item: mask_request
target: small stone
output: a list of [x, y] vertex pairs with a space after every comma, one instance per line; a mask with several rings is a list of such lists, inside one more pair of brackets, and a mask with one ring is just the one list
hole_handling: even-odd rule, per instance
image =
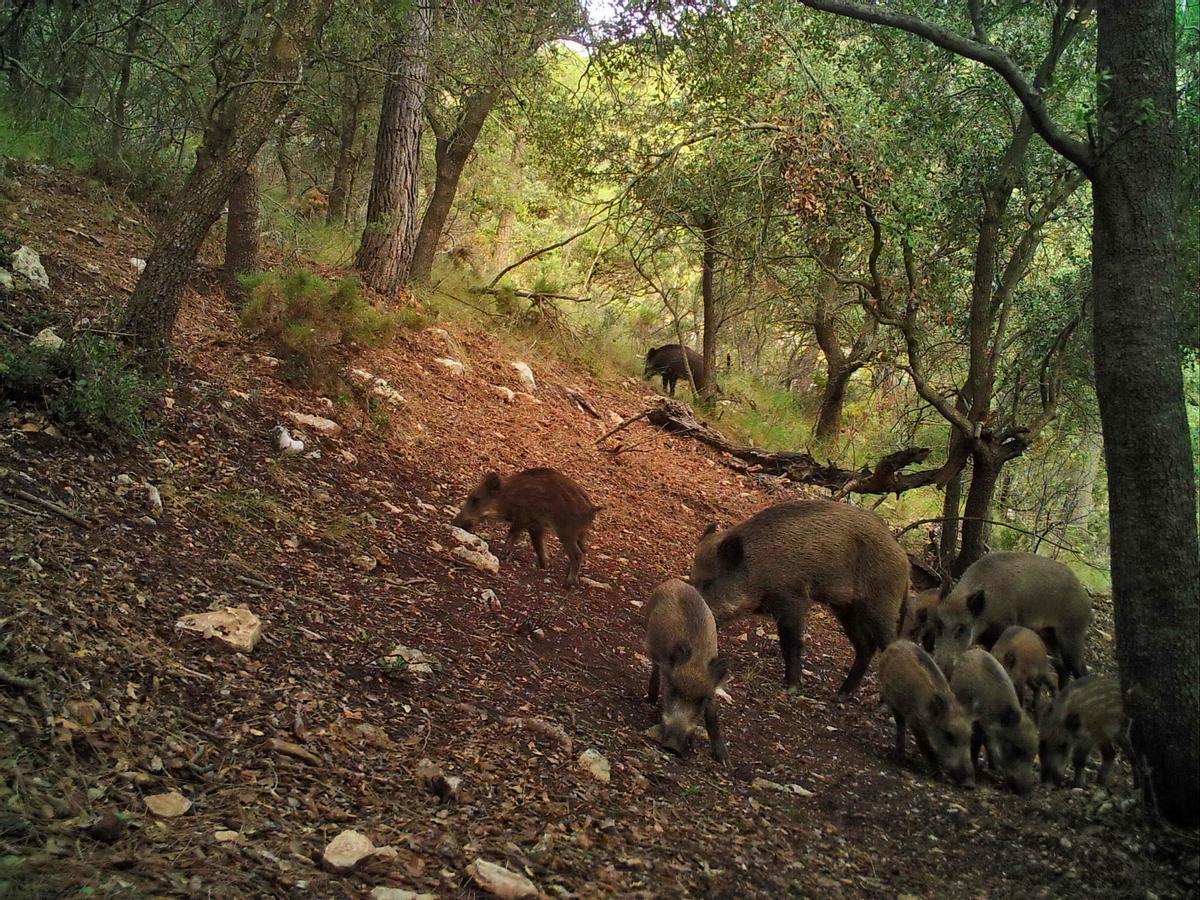
[[515, 402], [516, 396], [515, 392], [511, 389], [507, 387], [496, 385], [492, 385], [492, 388], [497, 395], [503, 402], [511, 404], [511, 403]]
[[586, 576], [580, 576], [580, 582], [587, 586], [602, 590], [612, 590], [612, 585], [605, 582], [598, 581]]
[[177, 628], [198, 633], [208, 639], [216, 639], [237, 650], [248, 653], [253, 650], [261, 637], [262, 625], [260, 618], [245, 607], [227, 607], [222, 610], [185, 615], [176, 622]]
[[303, 452], [305, 446], [303, 441], [295, 438], [291, 435], [287, 428], [281, 425], [276, 425], [271, 433], [272, 439], [277, 449], [285, 455], [298, 455]]
[[137, 518], [139, 524], [149, 527], [153, 527], [157, 525], [157, 521], [153, 516], [146, 515]]
[[761, 790], [784, 791], [783, 785], [761, 777], [755, 777], [751, 784], [752, 789]]
[[144, 272], [146, 265], [146, 260], [138, 257], [130, 257], [128, 261], [131, 268], [136, 274], [140, 275]]
[[532, 370], [528, 364], [522, 361], [514, 361], [511, 366], [516, 370], [521, 383], [530, 391], [536, 390], [537, 384]]
[[515, 898], [538, 896], [538, 888], [525, 876], [483, 859], [477, 859], [467, 866], [467, 872], [475, 883], [483, 890], [503, 900], [515, 900]]
[[116, 476], [114, 480], [116, 484], [123, 486], [128, 486], [134, 484], [134, 479], [129, 474], [123, 473]]
[[424, 652], [398, 644], [384, 659], [394, 665], [402, 665], [406, 671], [415, 674], [429, 675], [433, 673], [436, 660]]
[[146, 499], [146, 503], [149, 514], [154, 517], [160, 516], [163, 511], [163, 502], [159, 491], [155, 485], [145, 484]]
[[460, 361], [448, 358], [437, 358], [434, 361], [443, 367], [452, 375], [457, 377], [465, 374], [465, 366]]
[[14, 274], [24, 279], [34, 288], [40, 290], [47, 290], [49, 286], [49, 279], [37, 252], [27, 246], [22, 246], [12, 254], [10, 268]]
[[436, 895], [428, 893], [417, 893], [404, 889], [382, 886], [378, 886], [372, 889], [370, 896], [375, 900], [436, 900]]
[[606, 784], [611, 781], [611, 768], [608, 760], [598, 751], [594, 749], [587, 749], [578, 758], [578, 766], [600, 782]]
[[336, 873], [346, 873], [351, 871], [364, 859], [374, 853], [375, 847], [369, 838], [359, 832], [352, 830], [345, 830], [332, 840], [323, 851], [322, 860], [327, 869]]
[[185, 814], [191, 807], [191, 802], [177, 791], [171, 791], [166, 793], [148, 796], [144, 798], [145, 805], [154, 815], [165, 818], [173, 818]]
[[464, 546], [458, 546], [451, 551], [451, 555], [460, 559], [480, 570], [495, 574], [499, 572], [500, 564], [498, 558], [486, 550], [482, 551], [472, 550]]
[[367, 555], [354, 556], [351, 561], [355, 567], [364, 572], [371, 572], [378, 566], [378, 562], [375, 557]]
[[416, 772], [417, 782], [426, 790], [436, 795], [442, 803], [448, 803], [453, 802], [458, 799], [458, 795], [461, 784], [461, 778], [451, 776], [447, 777], [437, 765], [427, 758], [423, 758], [418, 764]]
[[56, 352], [62, 349], [65, 344], [65, 340], [57, 334], [53, 328], [47, 327], [38, 332], [30, 342], [30, 346], [35, 349], [51, 352]]
[[219, 843], [232, 843], [241, 842], [242, 836], [240, 832], [231, 830], [218, 830], [214, 832], [214, 839]]
[[330, 419], [293, 411], [286, 412], [288, 418], [298, 425], [310, 428], [324, 435], [334, 435], [341, 432], [342, 426]]

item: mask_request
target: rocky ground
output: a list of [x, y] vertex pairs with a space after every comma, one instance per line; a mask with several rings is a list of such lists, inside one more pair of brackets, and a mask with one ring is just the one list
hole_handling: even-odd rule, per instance
[[[701, 748], [685, 762], [663, 755], [641, 734], [655, 719], [643, 698], [648, 664], [641, 651], [641, 607], [655, 582], [687, 570], [696, 537], [708, 521], [730, 523], [778, 498], [764, 485], [725, 468], [713, 453], [637, 424], [599, 446], [595, 440], [617, 419], [643, 410], [653, 396], [644, 383], [602, 384], [525, 346], [459, 328], [412, 330], [357, 363], [394, 392], [378, 389], [382, 416], [289, 386], [265, 346], [243, 333], [209, 270], [202, 270], [186, 305], [172, 386], [152, 415], [153, 442], [121, 451], [58, 435], [35, 410], [11, 410], [0, 427], [0, 673], [0, 785], [0, 894], [139, 896], [479, 896], [491, 862], [527, 879], [543, 894], [567, 896], [1195, 896], [1200, 862], [1197, 836], [1149, 824], [1122, 764], [1113, 790], [1047, 790], [1019, 799], [987, 781], [970, 793], [936, 782], [917, 760], [900, 769], [887, 758], [892, 731], [870, 675], [856, 701], [838, 705], [832, 697], [850, 656], [832, 618], [815, 613], [802, 694], [784, 695], [775, 638], [766, 621], [751, 620], [721, 631], [735, 674], [722, 718], [733, 761], [722, 768]], [[65, 335], [125, 296], [151, 240], [150, 222], [103, 188], [67, 174], [22, 170], [7, 178], [3, 213], [41, 254], [52, 284], [45, 298], [5, 304], [2, 324], [10, 340], [52, 321]], [[565, 560], [551, 540], [551, 569], [539, 573], [527, 545], [493, 575], [456, 558], [447, 520], [481, 473], [540, 464], [570, 471], [602, 506], [583, 571], [590, 583], [564, 589]], [[262, 620], [261, 642], [244, 654], [176, 626], [181, 615], [244, 606]], [[335, 871], [326, 845], [350, 829], [377, 848], [346, 872]], [[1103, 667], [1111, 655], [1111, 620], [1102, 600], [1093, 645]], [[270, 438], [277, 423], [305, 442], [304, 454], [283, 455]], [[295, 422], [292, 412], [337, 422], [336, 434]], [[529, 363], [537, 386], [523, 384], [514, 361]]]

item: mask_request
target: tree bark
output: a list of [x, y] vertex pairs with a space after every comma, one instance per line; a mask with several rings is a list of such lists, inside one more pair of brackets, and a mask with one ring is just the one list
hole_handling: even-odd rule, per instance
[[1000, 472], [1003, 463], [994, 452], [982, 446], [972, 451], [972, 475], [964, 510], [961, 531], [961, 546], [952, 568], [952, 575], [957, 579], [972, 564], [986, 554], [986, 541], [985, 520], [990, 519], [992, 501]]
[[697, 390], [702, 396], [711, 397], [714, 393], [717, 340], [719, 325], [715, 281], [717, 226], [715, 218], [710, 214], [704, 214], [700, 220], [702, 247], [701, 293], [703, 313], [702, 336], [702, 352], [704, 368], [702, 383], [696, 385]]
[[1176, 116], [1175, 5], [1171, 0], [1101, 0], [1098, 5], [1099, 144], [1093, 175], [1093, 320], [1097, 388], [1108, 471], [1112, 570], [1119, 669], [1135, 750], [1149, 778], [1153, 798], [1164, 818], [1178, 825], [1195, 825], [1200, 817], [1200, 563], [1197, 537], [1196, 494], [1177, 340], [1177, 268], [1178, 180], [1181, 154]]
[[231, 192], [228, 203], [224, 264], [222, 278], [227, 294], [241, 298], [244, 293], [239, 278], [258, 269], [259, 237], [259, 192], [256, 166], [250, 165], [236, 182]]
[[288, 143], [296, 117], [294, 113], [284, 118], [275, 134], [274, 148], [277, 161], [284, 181], [285, 195], [289, 203], [294, 203], [300, 195], [298, 171], [288, 152]]
[[343, 225], [348, 221], [354, 178], [354, 171], [359, 161], [355, 146], [365, 105], [366, 93], [359, 82], [355, 79], [352, 96], [345, 105], [343, 118], [339, 131], [339, 146], [330, 189], [326, 222], [332, 225]]
[[462, 113], [453, 131], [447, 137], [438, 136], [435, 154], [436, 173], [434, 188], [422, 220], [413, 253], [410, 276], [415, 281], [427, 280], [430, 275], [438, 246], [455, 197], [461, 176], [483, 126], [495, 103], [499, 91], [490, 88], [464, 98]]
[[277, 115], [300, 81], [303, 58], [324, 21], [327, 5], [314, 0], [291, 0], [280, 16], [273, 38], [255, 78], [232, 91], [208, 125], [194, 168], [172, 203], [172, 215], [159, 232], [145, 268], [128, 302], [123, 329], [130, 333], [144, 365], [153, 368], [164, 368], [175, 322], [195, 257], [213, 223], [217, 220], [236, 182], [241, 178], [270, 133]]
[[958, 551], [958, 536], [960, 523], [961, 492], [963, 475], [961, 469], [946, 484], [942, 515], [943, 519], [938, 551], [940, 566], [943, 572], [949, 572]]
[[369, 286], [382, 293], [395, 294], [408, 279], [417, 237], [418, 212], [417, 208], [422, 114], [428, 71], [428, 52], [432, 28], [433, 0], [417, 0], [406, 15], [405, 31], [393, 56], [392, 73], [385, 84], [366, 224], [354, 265]]
[[827, 441], [836, 438], [840, 434], [846, 391], [853, 370], [846, 368], [836, 367], [830, 362], [827, 366], [827, 381], [822, 393], [821, 404], [815, 434], [816, 440]]

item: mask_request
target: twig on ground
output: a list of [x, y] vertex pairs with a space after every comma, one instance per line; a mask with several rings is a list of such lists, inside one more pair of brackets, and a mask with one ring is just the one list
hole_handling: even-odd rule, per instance
[[624, 429], [635, 422], [645, 418], [650, 414], [651, 410], [645, 410], [637, 415], [627, 418], [596, 440], [595, 444], [600, 444], [608, 438]]
[[56, 503], [39, 497], [27, 491], [15, 489], [11, 492], [18, 498], [42, 507], [86, 529], [90, 529], [92, 524], [77, 514]]

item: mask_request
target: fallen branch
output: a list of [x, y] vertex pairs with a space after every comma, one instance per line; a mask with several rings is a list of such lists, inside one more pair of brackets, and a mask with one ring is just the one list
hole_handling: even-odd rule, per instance
[[575, 402], [583, 411], [597, 419], [604, 420], [602, 414], [598, 411], [582, 393], [572, 388], [564, 388], [565, 392], [569, 398]]
[[41, 683], [37, 680], [16, 675], [0, 667], [0, 683], [25, 690], [37, 690], [42, 687]]
[[651, 410], [646, 410], [634, 416], [627, 418], [596, 440], [597, 445], [624, 429], [635, 422], [647, 418], [650, 414]]
[[464, 702], [455, 703], [455, 707], [470, 714], [475, 715], [490, 721], [529, 729], [554, 739], [562, 745], [567, 753], [572, 752], [573, 742], [571, 738], [560, 726], [535, 717], [528, 717], [508, 716], [491, 709]]
[[19, 489], [15, 489], [11, 492], [16, 497], [44, 508], [86, 529], [91, 529], [91, 523], [61, 505], [39, 497], [29, 492]]
[[591, 302], [592, 297], [582, 297], [558, 293], [534, 291], [519, 289], [511, 289], [491, 287], [478, 287], [470, 289], [470, 293], [490, 295], [496, 295], [505, 294], [538, 302], [549, 300], [562, 300], [580, 303], [585, 302]]
[[323, 765], [323, 761], [317, 755], [294, 743], [271, 737], [267, 742], [268, 748], [276, 752], [299, 760], [311, 765], [318, 766]]

